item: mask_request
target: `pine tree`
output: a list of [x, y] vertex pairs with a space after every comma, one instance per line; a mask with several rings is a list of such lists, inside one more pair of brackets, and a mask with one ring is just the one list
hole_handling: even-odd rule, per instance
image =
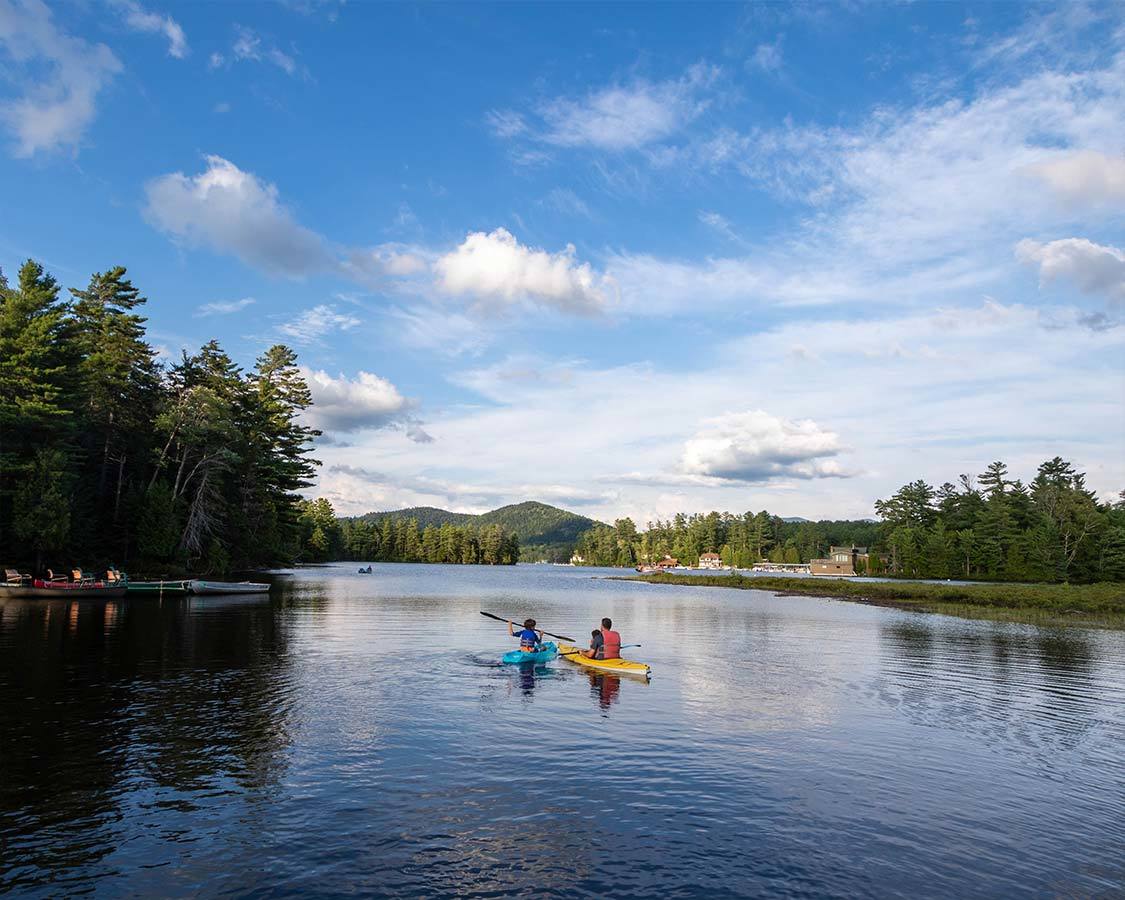
[[[48, 447], [67, 448], [72, 437], [73, 411], [69, 398], [71, 381], [68, 370], [66, 306], [59, 301], [59, 284], [38, 264], [29, 260], [20, 269], [17, 289], [9, 288], [6, 281], [0, 282], [0, 547], [12, 542], [13, 499], [17, 488], [42, 461], [37, 462], [37, 451]], [[69, 461], [64, 461], [63, 470], [70, 470]]]

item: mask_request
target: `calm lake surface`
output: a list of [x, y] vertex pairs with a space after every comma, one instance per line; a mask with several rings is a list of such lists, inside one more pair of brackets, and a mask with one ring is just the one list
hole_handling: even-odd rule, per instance
[[[740, 896], [1121, 896], [1125, 891], [1125, 634], [990, 623], [762, 592], [645, 585], [592, 578], [598, 570], [537, 566], [506, 568], [382, 565], [364, 577], [350, 564], [280, 574], [272, 596], [81, 603], [7, 600], [0, 604], [0, 892], [42, 897], [90, 891], [108, 897], [421, 895]], [[515, 642], [479, 609], [522, 618], [582, 640], [605, 614], [653, 670], [652, 682], [593, 675], [560, 659], [533, 673], [495, 665]]]

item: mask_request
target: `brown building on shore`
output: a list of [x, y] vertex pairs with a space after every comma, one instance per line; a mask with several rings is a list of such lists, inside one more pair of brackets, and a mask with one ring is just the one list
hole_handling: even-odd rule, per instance
[[858, 562], [862, 560], [866, 566], [869, 556], [868, 547], [831, 547], [827, 558], [810, 560], [810, 570], [813, 575], [848, 576], [855, 576]]

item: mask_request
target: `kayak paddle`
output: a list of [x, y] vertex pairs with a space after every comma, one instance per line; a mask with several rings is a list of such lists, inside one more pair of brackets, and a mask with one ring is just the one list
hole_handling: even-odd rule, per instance
[[[577, 650], [573, 651], [557, 654], [560, 656], [579, 655], [587, 651]], [[641, 647], [642, 645], [638, 643], [638, 644], [621, 645], [620, 649], [624, 649], [636, 647]]]
[[[510, 620], [484, 611], [480, 611], [481, 615], [501, 622], [514, 624], [514, 620]], [[543, 630], [542, 633], [561, 640], [571, 642], [575, 640], [574, 638], [559, 635]]]

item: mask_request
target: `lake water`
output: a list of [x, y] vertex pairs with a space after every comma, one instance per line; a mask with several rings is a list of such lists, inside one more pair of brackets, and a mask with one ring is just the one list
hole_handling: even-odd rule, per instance
[[[1041, 629], [766, 593], [607, 581], [596, 570], [538, 566], [506, 568], [382, 565], [363, 577], [349, 564], [279, 575], [273, 596], [87, 603], [8, 600], [0, 604], [0, 893], [50, 897], [90, 890], [109, 897], [346, 895], [667, 897], [775, 895], [824, 897], [1121, 896], [1125, 891], [1125, 632]], [[480, 610], [524, 618], [581, 641], [605, 614], [653, 670], [652, 681], [596, 676], [560, 659], [532, 673], [495, 664], [515, 642]]]

